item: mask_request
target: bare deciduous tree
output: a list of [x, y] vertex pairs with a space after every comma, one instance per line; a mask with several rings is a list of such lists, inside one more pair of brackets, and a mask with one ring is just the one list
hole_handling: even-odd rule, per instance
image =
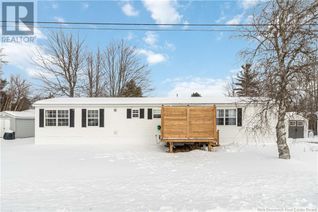
[[83, 85], [84, 91], [89, 97], [99, 97], [106, 96], [105, 87], [105, 83], [102, 71], [102, 63], [104, 59], [101, 54], [100, 50], [98, 49], [96, 54], [95, 55], [92, 53], [88, 53], [86, 60], [85, 68], [84, 79]]
[[27, 109], [31, 106], [31, 104], [29, 100], [30, 85], [27, 81], [23, 79], [18, 75], [17, 76], [13, 75], [10, 78], [8, 85], [4, 93], [3, 102], [3, 104], [1, 104], [1, 111], [8, 110], [15, 111], [19, 111]]
[[7, 83], [7, 81], [6, 80], [1, 77], [3, 77], [3, 73], [2, 68], [3, 64], [7, 63], [7, 61], [5, 59], [5, 54], [3, 52], [4, 49], [2, 48], [0, 48], [0, 104], [3, 105], [4, 103], [4, 98], [5, 94], [4, 89]]
[[251, 28], [247, 28], [245, 32], [242, 33], [242, 37], [254, 42], [255, 46], [242, 52], [243, 55], [250, 63], [255, 64], [255, 69], [259, 74], [262, 80], [261, 95], [269, 98], [263, 98], [263, 107], [259, 115], [265, 115], [269, 110], [273, 110], [278, 118], [276, 126], [276, 136], [279, 158], [286, 159], [290, 159], [290, 154], [286, 139], [285, 118], [287, 110], [289, 104], [299, 99], [299, 83], [308, 73], [308, 68], [317, 61], [313, 60], [312, 54], [317, 52], [318, 1], [310, 0], [305, 1], [299, 0], [275, 0], [261, 4], [261, 11], [254, 14]]
[[39, 73], [39, 79], [43, 82], [43, 87], [48, 93], [52, 93], [54, 95], [64, 95], [69, 97], [73, 97], [80, 94], [77, 93], [79, 88], [78, 81], [82, 71], [83, 71], [84, 55], [84, 41], [74, 37], [72, 34], [66, 34], [61, 31], [59, 32], [53, 32], [49, 34], [47, 42], [45, 52], [49, 55], [45, 56], [39, 50], [34, 60], [35, 64], [41, 69], [41, 73]]
[[3, 52], [4, 49], [2, 48], [0, 48], [0, 73], [2, 77], [2, 65], [6, 63], [8, 62], [5, 60], [5, 54]]
[[148, 92], [151, 90], [150, 88], [149, 71], [147, 65], [142, 63], [135, 48], [128, 45], [123, 41], [111, 43], [107, 48], [104, 54], [105, 60], [103, 64], [103, 70], [105, 75], [106, 85], [106, 91], [107, 95], [113, 97], [118, 96], [122, 96], [123, 90], [127, 84], [132, 80], [135, 82], [136, 86], [141, 88], [143, 94]]

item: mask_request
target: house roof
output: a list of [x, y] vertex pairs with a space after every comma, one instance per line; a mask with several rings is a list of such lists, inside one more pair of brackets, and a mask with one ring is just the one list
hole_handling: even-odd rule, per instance
[[70, 105], [173, 105], [196, 104], [229, 104], [242, 103], [247, 102], [247, 98], [229, 97], [222, 97], [212, 98], [202, 97], [180, 98], [172, 98], [150, 97], [128, 97], [122, 98], [118, 97], [96, 98], [80, 97], [78, 98], [56, 98], [41, 100], [34, 103], [34, 106]]
[[1, 112], [3, 116], [4, 115], [7, 115], [13, 118], [28, 119], [34, 119], [35, 115], [35, 111], [33, 110], [27, 110], [23, 111], [5, 111]]

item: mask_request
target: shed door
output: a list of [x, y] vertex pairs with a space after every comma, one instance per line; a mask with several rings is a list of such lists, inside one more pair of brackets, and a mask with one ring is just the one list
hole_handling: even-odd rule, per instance
[[6, 131], [10, 130], [10, 120], [8, 119], [0, 119], [0, 136], [2, 139], [5, 132]]
[[292, 138], [304, 138], [304, 122], [300, 120], [291, 120], [293, 121], [289, 121], [289, 136], [287, 137]]

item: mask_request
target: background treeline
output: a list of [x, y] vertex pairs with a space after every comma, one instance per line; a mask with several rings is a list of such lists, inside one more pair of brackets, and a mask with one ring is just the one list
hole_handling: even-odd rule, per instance
[[[143, 96], [152, 90], [149, 75], [150, 71], [147, 64], [143, 62], [136, 48], [128, 45], [124, 40], [111, 42], [105, 49], [89, 50], [85, 44], [85, 41], [73, 35], [61, 32], [51, 32], [43, 49], [38, 49], [30, 59], [38, 70], [36, 78], [40, 82], [36, 89], [31, 87], [31, 84], [18, 75], [13, 75], [8, 79], [2, 79], [2, 65], [10, 61], [5, 61], [5, 56], [2, 49], [0, 49], [1, 69], [1, 82], [0, 87], [1, 91], [0, 96], [1, 105], [0, 110], [23, 110], [28, 109], [33, 102], [40, 99], [49, 98], [60, 96], [77, 97], [81, 96], [94, 97], [139, 97]], [[42, 92], [33, 92], [38, 89]]]

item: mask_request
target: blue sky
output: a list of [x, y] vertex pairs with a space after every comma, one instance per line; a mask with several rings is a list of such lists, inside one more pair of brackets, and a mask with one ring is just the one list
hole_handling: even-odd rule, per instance
[[[151, 79], [154, 90], [149, 96], [177, 96], [187, 97], [193, 92], [199, 92], [204, 96], [212, 96], [223, 95], [225, 91], [224, 87], [229, 78], [237, 71], [243, 62], [238, 55], [239, 51], [246, 47], [247, 43], [234, 37], [233, 32], [183, 32], [125, 31], [70, 30], [86, 40], [86, 44], [88, 49], [105, 48], [110, 41], [125, 39], [130, 44], [137, 48], [143, 60], [148, 63], [151, 71]], [[119, 22], [142, 23], [247, 23], [251, 17], [251, 13], [258, 0], [224, 1], [188, 1], [166, 0], [145, 0], [141, 1], [37, 1], [37, 21], [84, 22]], [[37, 37], [37, 43], [28, 45], [17, 45], [1, 44], [5, 49], [10, 65], [5, 65], [4, 70], [5, 78], [12, 73], [18, 73], [34, 83], [38, 83], [34, 78], [37, 71], [29, 60], [32, 55], [32, 49], [40, 47], [45, 42], [47, 29], [38, 29], [36, 33]]]

